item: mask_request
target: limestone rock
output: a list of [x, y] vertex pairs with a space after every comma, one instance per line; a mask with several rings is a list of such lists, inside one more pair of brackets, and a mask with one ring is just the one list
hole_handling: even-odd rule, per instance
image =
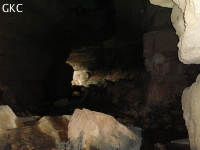
[[23, 124], [20, 119], [17, 118], [17, 117], [10, 108], [9, 106], [5, 105], [4, 106], [0, 106], [0, 129], [11, 129], [16, 128], [23, 127]]
[[44, 150], [48, 149], [55, 148], [55, 139], [54, 139], [50, 136], [49, 136], [44, 133], [39, 132], [32, 127], [31, 126], [27, 126], [25, 127], [19, 128], [7, 130], [5, 129], [1, 129], [0, 132], [0, 149], [3, 150], [9, 149], [9, 150], [13, 149], [12, 150], [16, 149], [19, 150], [23, 149], [24, 150], [30, 150], [37, 149]]
[[195, 83], [190, 87], [185, 89], [182, 96], [182, 106], [184, 113], [184, 118], [186, 122], [187, 130], [188, 128], [189, 136], [190, 146], [192, 150], [195, 150], [200, 149], [200, 136], [198, 131], [200, 130], [200, 117], [199, 119], [200, 111], [200, 101], [199, 103], [200, 95], [200, 74], [197, 78]]
[[36, 123], [35, 127], [37, 130], [53, 137], [57, 140], [66, 141], [68, 140], [67, 134], [68, 130], [68, 125], [70, 118], [70, 116], [66, 115], [62, 116], [54, 117], [50, 116], [46, 116], [42, 118]]
[[171, 102], [175, 101], [177, 99], [172, 95], [181, 95], [182, 92], [185, 87], [187, 87], [187, 85], [186, 76], [182, 75], [174, 75], [173, 77], [171, 76], [155, 76], [151, 77], [151, 81], [149, 86], [149, 90], [147, 94], [147, 103], [150, 104], [156, 104], [167, 105]]
[[175, 100], [175, 96], [173, 95], [181, 95], [182, 91], [186, 86], [187, 88], [187, 76], [183, 75], [187, 68], [178, 60], [177, 55], [178, 50], [177, 47], [178, 39], [176, 35], [175, 34], [174, 30], [168, 29], [169, 30], [165, 30], [150, 32], [144, 35], [144, 53], [146, 70], [150, 72], [151, 76], [148, 93], [147, 94], [147, 103], [160, 103], [167, 104]]
[[186, 64], [199, 64], [200, 62], [200, 45], [199, 40], [200, 34], [199, 29], [200, 15], [200, 6], [199, 8], [200, 2], [197, 0], [150, 0], [151, 3], [157, 5], [164, 7], [168, 7], [173, 8], [171, 16], [172, 23], [177, 32], [176, 33], [179, 37], [180, 42], [179, 40], [178, 46], [179, 50], [179, 60]]
[[37, 121], [42, 117], [38, 116], [32, 116], [30, 117], [18, 117], [23, 123], [25, 126], [31, 126], [35, 125]]
[[88, 150], [92, 148], [96, 148], [102, 150], [120, 149], [123, 150], [138, 150], [140, 147], [141, 141], [141, 137], [138, 133], [134, 133], [129, 130], [128, 128], [121, 124], [111, 116], [98, 112], [91, 111], [86, 109], [81, 110], [77, 108], [72, 116], [72, 117], [68, 127], [69, 133], [68, 131], [68, 136], [73, 146], [74, 150], [83, 149], [84, 149]]

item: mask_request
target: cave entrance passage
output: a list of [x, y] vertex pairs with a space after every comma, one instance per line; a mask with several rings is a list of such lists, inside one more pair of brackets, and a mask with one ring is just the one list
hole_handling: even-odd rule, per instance
[[120, 79], [130, 79], [134, 77], [142, 69], [144, 69], [143, 46], [141, 42], [125, 42], [114, 37], [102, 42], [101, 46], [93, 46], [87, 47], [83, 46], [77, 49], [73, 49], [68, 58], [66, 62], [73, 67], [74, 71], [73, 77], [72, 84], [73, 85], [89, 86], [90, 84], [99, 85], [103, 83], [105, 79], [110, 80], [114, 82]]

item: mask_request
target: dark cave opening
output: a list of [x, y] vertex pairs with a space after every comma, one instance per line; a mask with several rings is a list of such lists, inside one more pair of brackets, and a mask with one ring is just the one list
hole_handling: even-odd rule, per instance
[[[184, 65], [180, 63], [177, 57], [177, 46], [178, 39], [172, 26], [170, 20], [171, 9], [153, 6], [146, 0], [127, 1], [115, 0], [95, 0], [78, 1], [57, 3], [54, 11], [45, 6], [36, 2], [32, 10], [29, 10], [29, 6], [24, 3], [25, 9], [23, 15], [13, 14], [20, 21], [15, 23], [9, 15], [0, 19], [5, 20], [10, 25], [1, 27], [6, 33], [12, 35], [7, 29], [11, 29], [15, 34], [11, 38], [4, 34], [4, 40], [5, 46], [2, 46], [0, 53], [4, 68], [1, 74], [0, 105], [8, 104], [18, 116], [27, 116], [31, 115], [48, 116], [53, 116], [72, 115], [76, 108], [80, 109], [84, 108], [111, 115], [118, 121], [127, 126], [131, 125], [139, 127], [143, 129], [143, 141], [141, 150], [159, 149], [159, 146], [168, 149], [189, 149], [180, 145], [174, 145], [168, 142], [178, 139], [188, 137], [181, 106], [181, 96], [183, 89], [190, 85], [195, 79], [199, 71], [198, 66], [192, 65]], [[33, 11], [37, 11], [33, 18], [28, 20]], [[27, 18], [27, 26], [20, 20]], [[47, 13], [42, 12], [43, 6], [46, 9]], [[17, 47], [15, 52], [10, 49]], [[14, 24], [15, 30], [10, 26]], [[33, 25], [33, 29], [29, 30], [31, 25]], [[38, 22], [42, 18], [44, 22]], [[25, 50], [31, 48], [27, 53]], [[21, 32], [23, 27], [26, 28]], [[11, 47], [7, 46], [12, 43]]]

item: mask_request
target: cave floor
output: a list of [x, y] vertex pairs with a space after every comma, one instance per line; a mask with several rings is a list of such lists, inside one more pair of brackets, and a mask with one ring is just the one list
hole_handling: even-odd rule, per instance
[[[155, 122], [155, 124], [151, 123], [145, 125], [145, 118], [138, 117], [135, 117], [129, 113], [121, 111], [118, 111], [124, 109], [124, 106], [120, 104], [118, 105], [109, 105], [108, 103], [107, 107], [102, 107], [100, 108], [92, 105], [88, 105], [84, 103], [70, 103], [72, 104], [62, 107], [55, 107], [51, 105], [46, 106], [41, 109], [42, 111], [38, 114], [36, 115], [44, 116], [48, 115], [49, 116], [51, 116], [72, 115], [75, 109], [78, 108], [80, 109], [85, 108], [95, 111], [97, 111], [105, 113], [110, 115], [114, 117], [121, 123], [126, 126], [132, 125], [135, 126], [142, 128], [142, 139], [143, 137], [141, 148], [140, 150], [190, 150], [189, 144], [172, 143], [169, 141], [173, 141], [175, 140], [188, 138], [188, 134], [186, 129], [182, 127], [183, 125], [180, 127], [182, 129], [178, 130], [174, 129], [172, 125], [171, 126], [165, 122], [160, 123], [159, 121]], [[78, 101], [78, 97], [74, 97], [74, 101]], [[181, 122], [182, 120], [177, 120], [175, 121]], [[72, 100], [70, 101], [73, 101], [73, 97]], [[97, 105], [100, 106], [102, 105]]]

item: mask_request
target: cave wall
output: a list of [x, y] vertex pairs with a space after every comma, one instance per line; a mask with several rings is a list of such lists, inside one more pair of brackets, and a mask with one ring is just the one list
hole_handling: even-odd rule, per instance
[[[150, 79], [147, 90], [146, 97], [147, 106], [153, 106], [166, 107], [167, 109], [171, 109], [170, 107], [181, 103], [181, 98], [182, 92], [185, 88], [193, 83], [195, 79], [199, 72], [199, 65], [185, 65], [179, 61], [177, 53], [178, 53], [178, 49], [177, 45], [179, 41], [179, 39], [176, 32], [171, 24], [170, 16], [172, 9], [156, 6], [151, 4], [147, 6], [147, 12], [144, 22], [145, 22], [144, 27], [148, 32], [144, 34], [143, 43], [144, 41], [144, 51], [143, 55], [145, 58], [145, 65], [146, 69], [150, 74]], [[178, 106], [177, 109], [181, 109], [182, 108]], [[148, 22], [149, 26], [145, 26]]]
[[191, 84], [193, 85], [187, 88], [183, 91], [182, 100], [182, 105], [184, 112], [184, 118], [186, 121], [186, 125], [188, 130], [189, 136], [190, 146], [192, 150], [197, 150], [200, 148], [199, 133], [199, 123], [200, 125], [199, 118], [199, 113], [200, 115], [199, 109], [200, 105], [199, 101], [200, 95], [199, 96], [200, 80], [200, 76], [198, 76], [195, 83]]
[[166, 106], [173, 102], [177, 101], [177, 97], [180, 96], [184, 88], [187, 87], [187, 76], [185, 75], [184, 74], [187, 68], [188, 67], [182, 64], [182, 63], [178, 61], [177, 55], [177, 51], [178, 51], [176, 46], [178, 42], [178, 39], [173, 29], [166, 29], [168, 30], [163, 30], [153, 31], [148, 33], [144, 35], [144, 53], [146, 70], [151, 72], [151, 80], [147, 96], [147, 103], [153, 105], [151, 104], [158, 105], [162, 105]]
[[151, 3], [157, 5], [164, 7], [172, 8], [171, 19], [173, 25], [176, 30], [176, 33], [179, 37], [179, 41], [178, 45], [179, 51], [179, 57], [180, 61], [186, 64], [199, 64], [200, 56], [199, 52], [199, 48], [200, 46], [198, 41], [199, 33], [199, 29], [198, 27], [200, 19], [199, 14], [199, 1], [197, 0], [182, 0], [184, 1], [176, 0], [150, 0]]
[[101, 46], [87, 47], [83, 47], [79, 49], [73, 49], [68, 58], [66, 62], [70, 64], [74, 68], [74, 72], [72, 84], [77, 85], [89, 86], [90, 84], [99, 85], [103, 83], [105, 79], [113, 81], [117, 81], [120, 79], [129, 79], [134, 77], [138, 72], [144, 68], [142, 56], [142, 45], [134, 42], [127, 42], [120, 40], [116, 38], [112, 38], [105, 41], [103, 41]]
[[[172, 8], [171, 20], [173, 25], [176, 30], [176, 33], [179, 37], [179, 41], [178, 45], [179, 51], [178, 50], [179, 60], [182, 62], [186, 64], [199, 64], [200, 60], [199, 53], [199, 30], [198, 26], [200, 21], [199, 20], [199, 1], [197, 0], [187, 0], [183, 1], [175, 0], [150, 0], [151, 3], [156, 5], [160, 5], [160, 6]], [[182, 108], [184, 112], [184, 117], [189, 134], [189, 138], [190, 144], [191, 149], [194, 150], [200, 149], [199, 140], [199, 131], [198, 133], [200, 123], [199, 122], [199, 117], [198, 117], [200, 112], [198, 108], [199, 104], [199, 76], [198, 76], [195, 83], [193, 84], [189, 87], [184, 89], [182, 96]], [[187, 72], [192, 72], [191, 70]], [[199, 73], [199, 68], [198, 71], [197, 73]]]

